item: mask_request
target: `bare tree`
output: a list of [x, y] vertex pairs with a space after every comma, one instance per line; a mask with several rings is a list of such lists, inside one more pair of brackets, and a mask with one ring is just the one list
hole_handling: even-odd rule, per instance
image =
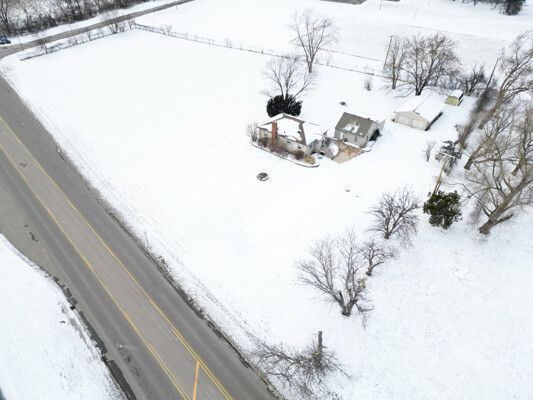
[[436, 144], [436, 142], [435, 140], [431, 140], [426, 142], [426, 146], [424, 149], [423, 153], [426, 160], [428, 162], [431, 157], [432, 151]]
[[299, 56], [294, 54], [290, 54], [280, 57], [273, 57], [268, 63], [264, 72], [271, 84], [271, 88], [265, 92], [271, 97], [278, 95], [282, 95], [286, 100], [291, 96], [295, 98], [302, 95], [308, 91], [313, 87], [315, 79], [315, 73], [310, 73], [303, 67]]
[[6, 32], [6, 33], [11, 34], [12, 32], [11, 18], [12, 6], [14, 5], [15, 1], [16, 0], [0, 0], [0, 22]]
[[523, 92], [533, 91], [533, 37], [530, 31], [518, 36], [507, 51], [503, 50], [500, 59], [499, 68], [501, 76], [501, 82], [499, 85], [494, 103], [479, 124], [479, 128], [482, 128], [503, 105], [510, 102]]
[[466, 170], [470, 169], [473, 163], [485, 162], [489, 161], [494, 157], [509, 153], [503, 149], [509, 149], [513, 144], [512, 128], [515, 121], [517, 110], [517, 105], [506, 105], [498, 110], [484, 127], [479, 135], [467, 161], [464, 166]]
[[402, 69], [405, 82], [414, 89], [416, 95], [420, 95], [426, 86], [436, 86], [441, 79], [457, 72], [459, 61], [454, 50], [455, 42], [442, 33], [437, 33], [432, 36], [426, 37], [417, 35], [409, 39], [405, 42], [406, 53]]
[[348, 231], [345, 235], [335, 239], [328, 238], [319, 241], [311, 248], [309, 259], [298, 261], [297, 266], [300, 271], [299, 280], [303, 283], [312, 287], [324, 294], [333, 302], [340, 306], [342, 315], [350, 316], [354, 307], [361, 313], [371, 310], [366, 304], [366, 278], [359, 275], [363, 265], [359, 256], [359, 249], [353, 232]]
[[301, 350], [290, 348], [282, 344], [269, 344], [263, 341], [256, 341], [256, 349], [253, 353], [258, 360], [258, 367], [269, 377], [273, 377], [277, 379], [287, 386], [294, 389], [307, 396], [312, 394], [314, 387], [320, 386], [326, 376], [330, 373], [340, 372], [346, 375], [341, 364], [333, 352], [327, 349], [323, 344], [322, 332], [320, 330], [316, 341], [314, 340]]
[[469, 73], [461, 75], [460, 78], [461, 85], [465, 95], [470, 95], [474, 94], [478, 91], [480, 86], [487, 83], [487, 79], [485, 75], [485, 69], [483, 65], [474, 65], [471, 69]]
[[374, 218], [373, 224], [369, 230], [380, 233], [384, 239], [390, 239], [393, 235], [397, 235], [403, 244], [410, 244], [410, 236], [417, 231], [418, 218], [415, 213], [419, 207], [419, 201], [409, 188], [402, 188], [393, 193], [385, 193], [382, 197], [378, 205], [372, 208], [369, 212]]
[[517, 137], [517, 141], [520, 145], [509, 148], [496, 148], [493, 157], [485, 162], [475, 163], [473, 171], [465, 177], [468, 185], [464, 185], [470, 197], [476, 201], [479, 211], [487, 217], [486, 222], [478, 228], [481, 234], [489, 234], [493, 227], [510, 219], [515, 215], [516, 211], [526, 206], [533, 204], [533, 160], [528, 157], [523, 157], [524, 154], [531, 154], [533, 150], [533, 141], [531, 141], [531, 113], [529, 108], [524, 115], [523, 122], [514, 131]]
[[295, 13], [290, 28], [296, 35], [296, 40], [301, 48], [307, 64], [308, 72], [312, 74], [314, 63], [319, 52], [328, 46], [337, 41], [337, 37], [336, 30], [332, 21], [328, 18], [316, 15], [312, 10], [307, 9], [300, 13]]
[[384, 65], [384, 71], [387, 77], [391, 83], [391, 89], [395, 90], [399, 81], [401, 76], [401, 72], [405, 61], [406, 51], [405, 41], [395, 35], [391, 37], [391, 38], [386, 58]]
[[396, 256], [396, 252], [385, 245], [384, 243], [380, 242], [373, 238], [365, 242], [359, 249], [360, 254], [367, 264], [366, 276], [372, 276], [373, 270], [378, 266], [383, 264]]

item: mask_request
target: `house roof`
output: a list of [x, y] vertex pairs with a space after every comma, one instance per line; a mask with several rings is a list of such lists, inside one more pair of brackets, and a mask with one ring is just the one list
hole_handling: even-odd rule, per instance
[[463, 96], [464, 92], [458, 89], [454, 89], [449, 95], [449, 97], [453, 97], [460, 98]]
[[434, 121], [442, 112], [445, 106], [445, 104], [439, 100], [433, 97], [429, 96], [416, 96], [409, 99], [400, 106], [396, 111], [397, 113], [406, 112], [413, 112], [430, 122]]
[[266, 122], [258, 126], [270, 132], [273, 131], [271, 127], [273, 122], [277, 122], [278, 128], [277, 134], [287, 138], [306, 145], [311, 143], [315, 140], [319, 140], [327, 133], [327, 129], [315, 124], [284, 113], [275, 116]]
[[374, 123], [378, 124], [377, 121], [374, 121], [368, 118], [361, 117], [350, 113], [344, 112], [337, 124], [335, 128], [341, 130], [362, 135], [364, 135], [368, 133]]

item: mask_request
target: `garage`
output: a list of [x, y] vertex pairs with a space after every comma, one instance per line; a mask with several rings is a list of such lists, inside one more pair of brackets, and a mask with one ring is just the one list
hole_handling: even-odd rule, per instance
[[442, 114], [445, 104], [438, 99], [430, 96], [414, 96], [401, 105], [395, 112], [392, 119], [394, 122], [420, 130], [428, 130], [431, 126]]

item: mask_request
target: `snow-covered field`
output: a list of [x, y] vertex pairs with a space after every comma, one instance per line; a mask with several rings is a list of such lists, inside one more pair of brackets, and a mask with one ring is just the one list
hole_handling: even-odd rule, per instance
[[[357, 65], [367, 65], [371, 68], [381, 68], [391, 35], [410, 36], [418, 33], [429, 34], [442, 31], [458, 42], [457, 52], [466, 67], [476, 63], [485, 63], [489, 69], [494, 63], [496, 56], [501, 48], [520, 33], [532, 28], [533, 22], [533, 7], [529, 2], [518, 16], [510, 17], [502, 14], [486, 4], [465, 4], [461, 1], [441, 0], [411, 0], [391, 1], [369, 0], [358, 6], [315, 0], [256, 1], [244, 0], [202, 0], [154, 14], [144, 16], [137, 21], [155, 26], [171, 26], [174, 31], [221, 40], [229, 39], [235, 47], [241, 44], [288, 51], [294, 48], [288, 43], [295, 39], [289, 28], [293, 12], [309, 7], [334, 20], [338, 28], [339, 42], [333, 49], [362, 57], [341, 58], [343, 66], [350, 61]], [[340, 58], [339, 54], [326, 54], [322, 59]]]
[[1, 306], [0, 323], [0, 397], [9, 400], [50, 399], [58, 400], [89, 399], [101, 400], [120, 399], [121, 396], [82, 322], [76, 312], [72, 311], [62, 292], [51, 279], [17, 252], [4, 238], [0, 235], [0, 302]]
[[[359, 317], [343, 318], [338, 310], [298, 282], [294, 264], [315, 240], [353, 228], [362, 236], [370, 221], [366, 212], [384, 192], [407, 184], [422, 199], [431, 190], [440, 166], [434, 159], [427, 163], [421, 154], [427, 140], [455, 139], [455, 125], [463, 122], [475, 99], [468, 99], [459, 107], [448, 107], [429, 132], [421, 132], [387, 121], [383, 135], [370, 152], [341, 165], [324, 160], [319, 168], [303, 168], [250, 146], [244, 130], [249, 122], [266, 120], [263, 71], [267, 56], [134, 31], [21, 63], [15, 58], [4, 60], [3, 71], [90, 180], [131, 225], [135, 232], [168, 260], [177, 279], [242, 346], [249, 347], [248, 334], [299, 346], [322, 329], [327, 346], [336, 352], [354, 379], [334, 382], [344, 399], [490, 399], [533, 398], [533, 296], [529, 288], [533, 282], [532, 254], [533, 215], [526, 214], [495, 230], [489, 238], [480, 238], [466, 220], [443, 232], [430, 226], [424, 214], [412, 247], [402, 250], [399, 259], [377, 271], [369, 283], [373, 309], [364, 328]], [[286, 26], [294, 9], [310, 6], [336, 20], [342, 37], [338, 46], [368, 57], [383, 57], [389, 33], [412, 33], [414, 21], [423, 32], [447, 28], [455, 34], [466, 64], [475, 60], [492, 63], [502, 46], [531, 23], [529, 5], [519, 17], [505, 17], [488, 8], [444, 0], [385, 2], [380, 13], [378, 0], [355, 6], [308, 0], [198, 0], [178, 9], [143, 17], [139, 22], [157, 26], [171, 24], [176, 31], [283, 50], [291, 38]], [[345, 110], [381, 119], [388, 118], [403, 99], [383, 89], [376, 77], [372, 92], [363, 90], [364, 75], [321, 67], [317, 88], [304, 98], [302, 117], [331, 128]], [[260, 183], [255, 177], [261, 171], [269, 172], [270, 180]], [[485, 26], [492, 22], [500, 34]]]

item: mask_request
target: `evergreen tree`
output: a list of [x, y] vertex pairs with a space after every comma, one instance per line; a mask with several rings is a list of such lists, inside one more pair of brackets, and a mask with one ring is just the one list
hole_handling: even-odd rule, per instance
[[509, 15], [514, 15], [518, 14], [521, 10], [525, 0], [505, 0], [505, 2], [503, 6], [504, 10], [505, 13]]
[[447, 230], [454, 222], [459, 220], [461, 216], [460, 203], [460, 196], [456, 191], [447, 193], [445, 192], [439, 191], [436, 193], [430, 193], [428, 201], [425, 202], [423, 206], [423, 212], [430, 215], [429, 221], [432, 226], [440, 226]]
[[268, 101], [266, 109], [269, 116], [272, 117], [281, 113], [288, 114], [294, 116], [299, 116], [301, 111], [302, 102], [290, 95], [286, 97], [282, 95], [279, 95], [272, 98]]

